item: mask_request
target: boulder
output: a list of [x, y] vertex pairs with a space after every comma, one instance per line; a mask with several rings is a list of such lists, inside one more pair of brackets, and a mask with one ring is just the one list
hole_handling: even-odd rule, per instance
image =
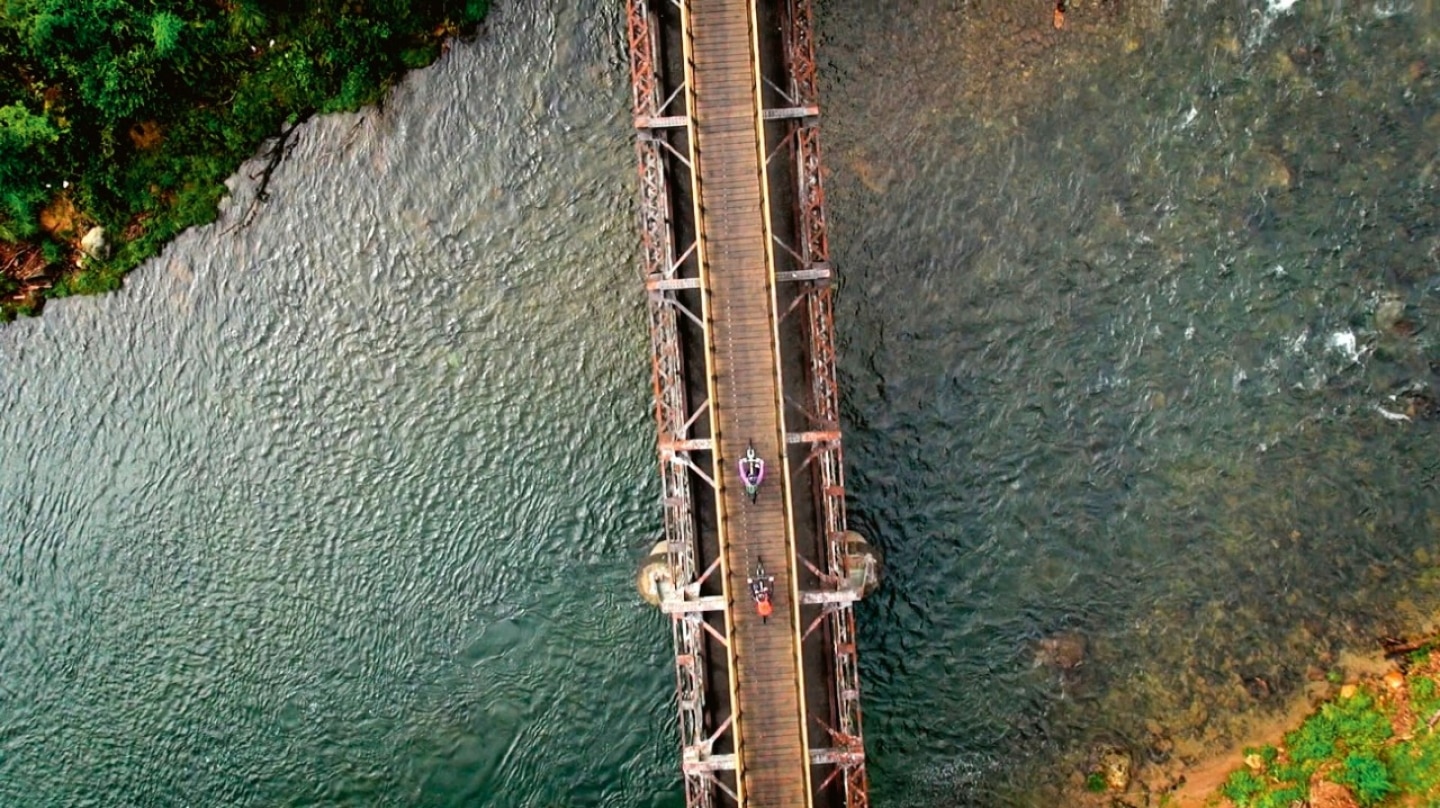
[[1111, 791], [1122, 792], [1129, 788], [1132, 772], [1132, 760], [1130, 755], [1124, 750], [1117, 748], [1109, 748], [1102, 751], [1099, 760], [1100, 771], [1104, 778], [1107, 786]]
[[1376, 329], [1383, 332], [1393, 332], [1399, 323], [1403, 320], [1406, 309], [1405, 301], [1394, 295], [1387, 295], [1378, 302], [1374, 317]]
[[109, 256], [109, 245], [105, 238], [104, 227], [96, 226], [87, 231], [81, 239], [80, 248], [87, 257], [97, 260], [103, 260]]

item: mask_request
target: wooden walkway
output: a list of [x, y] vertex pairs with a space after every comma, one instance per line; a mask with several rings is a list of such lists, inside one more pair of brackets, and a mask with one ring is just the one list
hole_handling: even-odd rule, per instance
[[[702, 286], [704, 290], [715, 465], [721, 486], [719, 535], [725, 562], [731, 664], [742, 805], [760, 808], [799, 808], [812, 805], [795, 580], [795, 557], [784, 436], [768, 198], [762, 151], [755, 22], [751, 0], [689, 0], [683, 4], [699, 224]], [[760, 559], [775, 579], [775, 614], [763, 625], [749, 598], [746, 575]], [[767, 463], [767, 477], [756, 505], [749, 502], [737, 477], [736, 462], [750, 443]]]

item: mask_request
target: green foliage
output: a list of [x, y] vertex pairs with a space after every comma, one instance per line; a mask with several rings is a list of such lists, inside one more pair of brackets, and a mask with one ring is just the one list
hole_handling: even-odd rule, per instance
[[1257, 796], [1264, 792], [1266, 784], [1248, 769], [1239, 769], [1231, 774], [1222, 788], [1221, 793], [1241, 808], [1251, 808]]
[[47, 262], [52, 264], [57, 263], [64, 259], [65, 255], [65, 250], [58, 244], [52, 241], [44, 241], [41, 245], [42, 254]]
[[400, 58], [402, 64], [408, 69], [415, 69], [430, 64], [439, 56], [439, 44], [432, 42], [427, 42], [418, 46], [401, 51]]
[[1293, 784], [1283, 785], [1259, 796], [1254, 803], [1254, 808], [1291, 808], [1297, 803], [1303, 804], [1308, 795], [1308, 790], [1304, 785]]
[[1410, 678], [1409, 682], [1411, 698], [1417, 712], [1425, 713], [1433, 711], [1437, 701], [1437, 688], [1435, 679], [1418, 675]]
[[68, 292], [75, 294], [96, 294], [118, 290], [121, 286], [121, 277], [119, 273], [107, 268], [102, 265], [81, 271], [72, 276]]
[[1365, 693], [1359, 693], [1351, 698], [1323, 707], [1320, 714], [1334, 721], [1337, 731], [1349, 750], [1374, 750], [1391, 738], [1393, 731], [1388, 717], [1377, 708], [1373, 697]]
[[1362, 806], [1373, 806], [1395, 791], [1395, 786], [1391, 779], [1389, 769], [1379, 758], [1369, 753], [1352, 752], [1345, 758], [1342, 770], [1337, 777], [1337, 781], [1351, 787]]
[[1086, 776], [1085, 784], [1086, 790], [1094, 793], [1100, 793], [1106, 791], [1107, 785], [1104, 776], [1097, 772], [1092, 772]]
[[466, 21], [472, 20], [477, 21], [485, 16], [488, 11], [489, 5], [489, 0], [467, 0], [465, 7], [463, 18]]
[[17, 4], [24, 10], [14, 22], [35, 69], [45, 82], [71, 88], [83, 106], [98, 116], [100, 125], [112, 125], [157, 105], [169, 88], [166, 76], [185, 67], [179, 33], [185, 24], [174, 11], [152, 12], [150, 4], [125, 0], [31, 0]]
[[178, 50], [181, 34], [185, 27], [185, 22], [177, 15], [168, 11], [163, 11], [154, 15], [151, 19], [152, 40], [155, 54], [162, 57], [169, 56]]
[[21, 241], [31, 237], [39, 231], [35, 222], [34, 211], [43, 201], [45, 195], [32, 188], [6, 186], [0, 186], [0, 239], [12, 242]]
[[47, 196], [45, 187], [46, 173], [43, 169], [61, 133], [59, 127], [45, 115], [33, 113], [19, 102], [0, 106], [0, 237], [10, 242], [22, 239], [36, 232], [34, 221], [35, 212]]
[[1321, 762], [1335, 755], [1338, 736], [1333, 722], [1322, 719], [1317, 715], [1306, 721], [1300, 729], [1286, 736], [1286, 743], [1293, 760], [1301, 764]]
[[59, 131], [46, 116], [33, 114], [20, 103], [13, 103], [0, 107], [0, 156], [11, 157], [23, 157], [31, 149], [56, 142], [59, 138]]
[[1389, 759], [1394, 781], [1400, 790], [1408, 794], [1432, 795], [1432, 801], [1425, 805], [1440, 806], [1440, 734], [1429, 732], [1418, 736], [1413, 742], [1402, 745], [1393, 752]]
[[[1244, 750], [1247, 756], [1257, 755], [1265, 762], [1258, 773], [1246, 768], [1233, 772], [1219, 792], [1240, 808], [1289, 808], [1308, 799], [1308, 784], [1316, 774], [1347, 786], [1362, 806], [1410, 805], [1440, 808], [1440, 733], [1420, 728], [1411, 737], [1393, 738], [1388, 710], [1392, 709], [1392, 702], [1379, 703], [1365, 691], [1324, 705], [1286, 738], [1285, 748], [1263, 747]], [[1416, 674], [1407, 678], [1411, 704], [1422, 716], [1435, 713], [1428, 705], [1440, 706], [1440, 686], [1431, 678]]]
[[1275, 764], [1279, 756], [1279, 751], [1277, 747], [1268, 744], [1260, 747], [1248, 747], [1243, 750], [1243, 755], [1247, 757], [1254, 755], [1259, 756], [1267, 769]]
[[1275, 781], [1282, 783], [1295, 783], [1299, 784], [1308, 782], [1309, 776], [1308, 767], [1292, 762], [1277, 764], [1270, 774]]
[[[83, 216], [134, 238], [119, 241], [108, 264], [56, 282], [50, 296], [115, 288], [121, 276], [185, 227], [214, 220], [224, 178], [286, 124], [320, 111], [350, 110], [376, 101], [400, 72], [431, 62], [440, 52], [434, 31], [475, 26], [489, 8], [484, 0], [319, 0], [307, 3], [247, 0], [0, 0], [0, 241], [47, 243], [37, 228], [36, 214], [65, 184]], [[140, 140], [131, 129], [143, 121], [150, 135]]]
[[1347, 751], [1374, 752], [1392, 735], [1389, 719], [1375, 708], [1373, 698], [1362, 693], [1350, 698], [1326, 704], [1314, 715], [1307, 719], [1300, 729], [1285, 736], [1292, 761], [1311, 772], [1322, 762]]
[[268, 33], [272, 25], [261, 4], [252, 0], [237, 0], [232, 4], [234, 9], [228, 16], [226, 23], [232, 37], [239, 40], [257, 40]]

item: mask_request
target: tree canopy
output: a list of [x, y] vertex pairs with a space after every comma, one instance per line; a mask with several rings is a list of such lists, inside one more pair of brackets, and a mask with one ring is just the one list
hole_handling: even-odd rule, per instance
[[[403, 70], [428, 64], [438, 55], [441, 38], [475, 26], [487, 10], [488, 0], [0, 0], [0, 248], [43, 247], [57, 265], [50, 279], [51, 295], [114, 288], [122, 275], [184, 227], [212, 220], [225, 177], [285, 125], [316, 112], [352, 109], [374, 101]], [[68, 223], [102, 224], [112, 233], [124, 235], [113, 258], [84, 272], [58, 268], [77, 233], [54, 230]], [[42, 211], [59, 206], [75, 215], [44, 217]], [[0, 312], [14, 311], [16, 300], [0, 300]], [[0, 270], [7, 253], [0, 249]]]

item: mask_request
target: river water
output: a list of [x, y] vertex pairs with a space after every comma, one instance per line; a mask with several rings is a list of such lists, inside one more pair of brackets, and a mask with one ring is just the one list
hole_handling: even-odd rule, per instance
[[[833, 238], [843, 282], [838, 310], [853, 522], [887, 552], [887, 583], [860, 611], [867, 736], [876, 806], [1050, 805], [1100, 743], [1155, 765], [1226, 744], [1241, 718], [1273, 708], [1347, 650], [1426, 627], [1440, 595], [1435, 399], [1440, 363], [1440, 224], [1436, 220], [1440, 12], [1433, 0], [1162, 3], [1076, 0], [1058, 33], [1042, 0], [905, 4], [828, 0], [819, 5]], [[501, 3], [484, 35], [406, 80], [382, 109], [307, 123], [251, 227], [236, 227], [251, 194], [242, 180], [221, 223], [186, 234], [112, 296], [67, 300], [0, 332], [0, 573], [0, 805], [331, 805], [680, 806], [667, 628], [632, 592], [633, 570], [659, 528], [644, 314], [634, 262], [634, 168], [619, 3]], [[1062, 671], [1037, 652], [1051, 637], [1084, 638], [1084, 662]]]

